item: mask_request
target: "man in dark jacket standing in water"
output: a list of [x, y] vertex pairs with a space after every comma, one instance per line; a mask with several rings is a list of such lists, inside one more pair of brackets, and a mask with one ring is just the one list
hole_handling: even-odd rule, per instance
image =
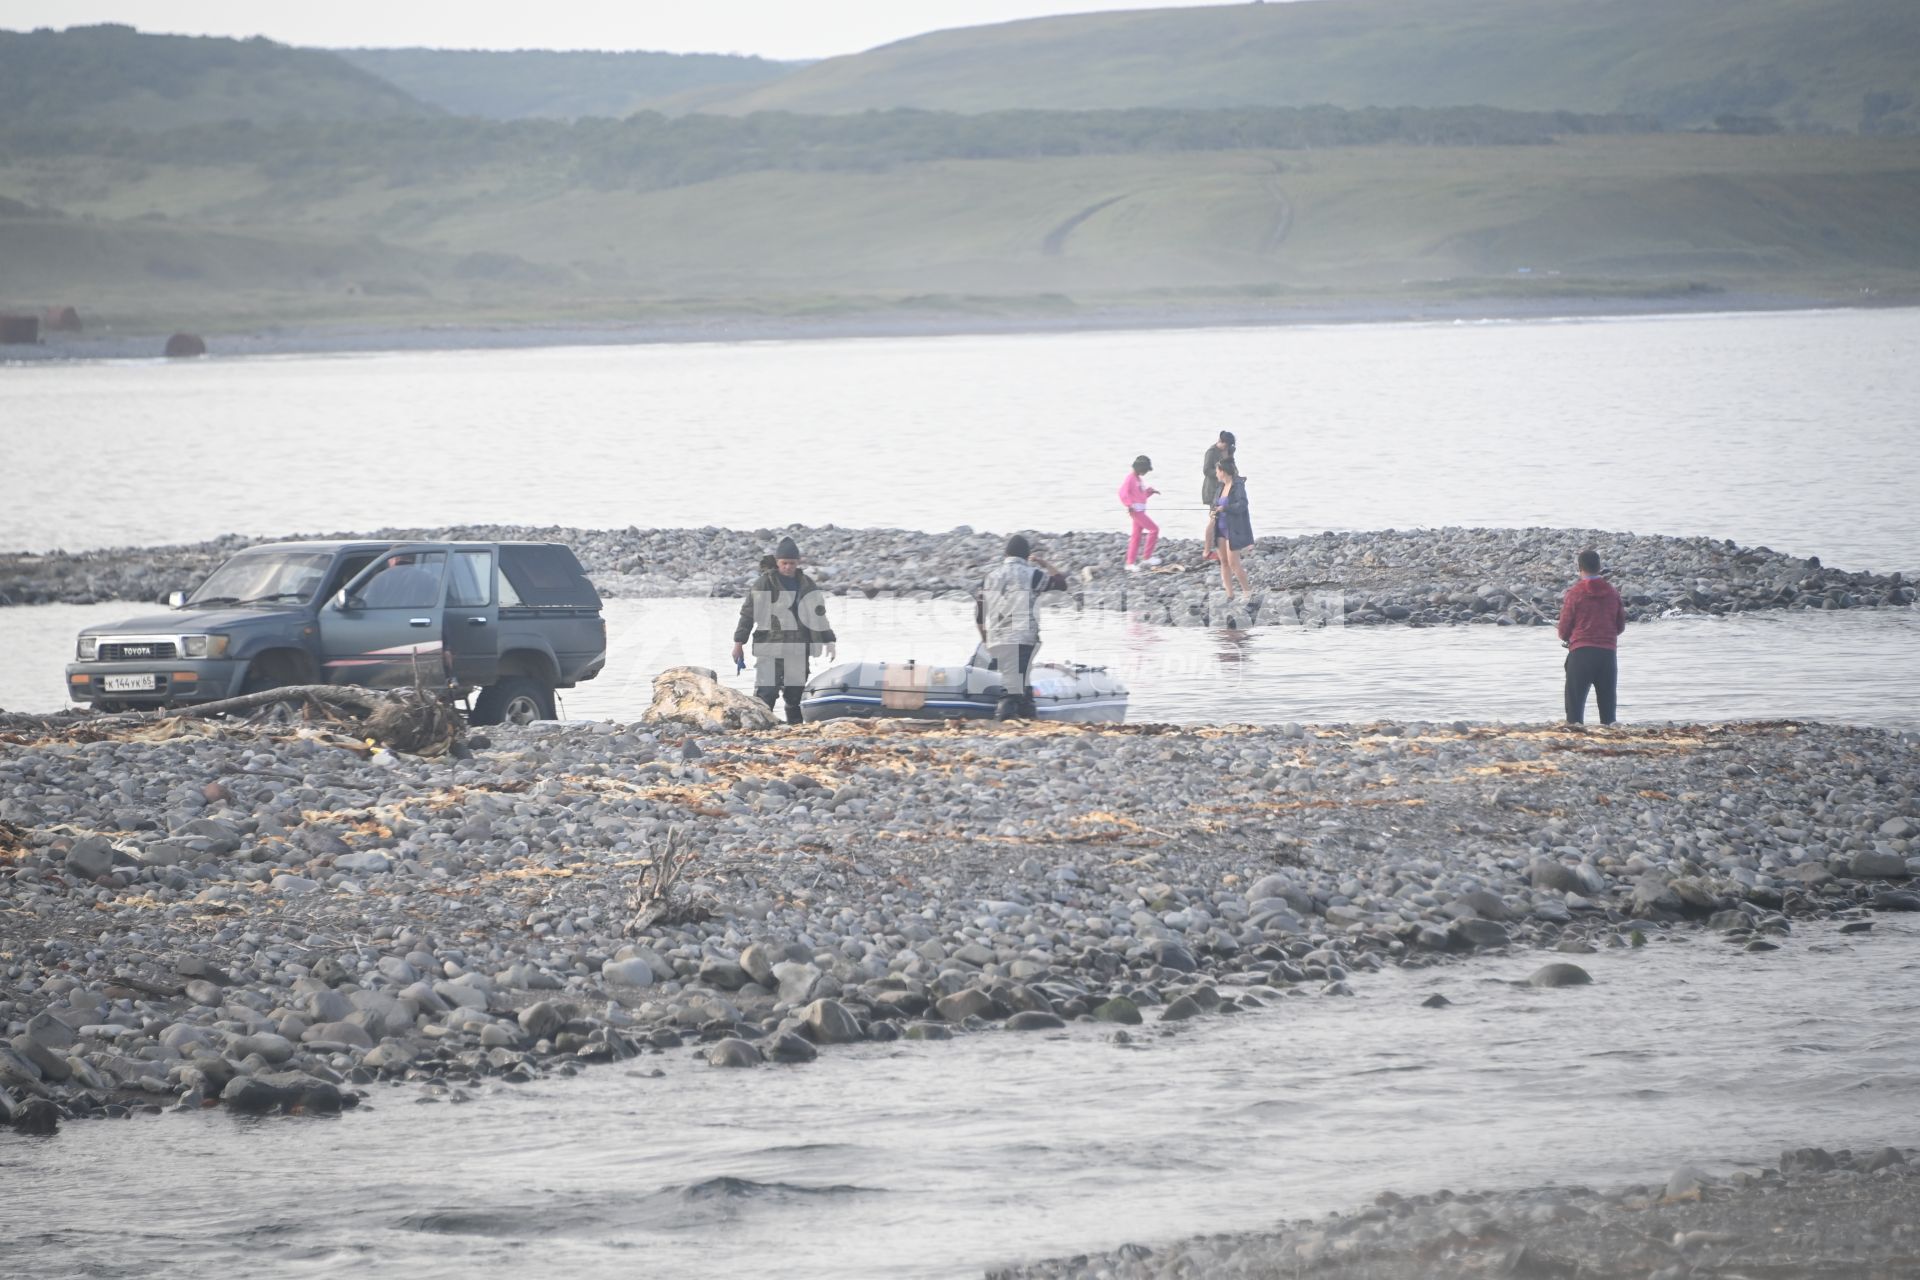
[[1565, 711], [1568, 724], [1583, 723], [1588, 690], [1593, 689], [1602, 725], [1615, 723], [1617, 680], [1617, 640], [1627, 623], [1624, 606], [1615, 588], [1600, 576], [1601, 564], [1597, 551], [1589, 549], [1578, 554], [1579, 581], [1564, 594], [1558, 624], [1558, 635], [1569, 650], [1565, 665]]
[[776, 548], [773, 565], [761, 572], [742, 604], [731, 650], [736, 664], [744, 661], [744, 645], [751, 638], [755, 650], [755, 694], [770, 708], [784, 695], [786, 722], [796, 725], [802, 721], [800, 702], [808, 679], [809, 657], [820, 652], [831, 662], [837, 640], [825, 614], [825, 594], [801, 569], [801, 552], [791, 537], [783, 537]]

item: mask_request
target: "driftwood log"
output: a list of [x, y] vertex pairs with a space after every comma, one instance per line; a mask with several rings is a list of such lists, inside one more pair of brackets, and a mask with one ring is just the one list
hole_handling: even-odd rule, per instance
[[781, 722], [770, 709], [756, 699], [721, 685], [712, 669], [681, 665], [662, 671], [653, 681], [654, 695], [652, 703], [642, 718], [644, 723], [655, 725], [670, 724], [711, 732], [733, 729], [761, 729], [777, 727]]
[[357, 717], [369, 717], [384, 698], [380, 691], [355, 686], [293, 685], [239, 696], [218, 701], [147, 712], [124, 712], [108, 718], [136, 722], [168, 717], [196, 719], [240, 714], [279, 704], [307, 704], [310, 708], [342, 711]]
[[169, 719], [200, 719], [256, 713], [269, 707], [288, 706], [307, 719], [324, 721], [397, 752], [430, 757], [458, 752], [464, 746], [467, 723], [448, 695], [418, 685], [390, 692], [357, 686], [297, 685], [272, 689], [208, 703], [146, 712], [124, 712], [87, 721], [91, 728], [155, 723]]

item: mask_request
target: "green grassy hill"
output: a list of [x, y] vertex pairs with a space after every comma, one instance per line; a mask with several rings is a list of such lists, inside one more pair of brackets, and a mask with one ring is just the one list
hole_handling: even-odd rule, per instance
[[1241, 105], [1431, 106], [1481, 104], [1519, 109], [1654, 113], [1671, 125], [1693, 127], [1725, 115], [1773, 117], [1790, 127], [1905, 133], [1920, 127], [1920, 5], [1912, 0], [1300, 0], [1284, 3], [1089, 14], [945, 31], [818, 63], [769, 84], [708, 99], [706, 110], [844, 112], [900, 106], [970, 112], [1015, 108], [1211, 107]]
[[24, 33], [0, 31], [0, 118], [10, 126], [106, 126], [151, 130], [222, 121], [351, 120], [425, 116], [438, 113], [390, 84], [330, 53], [288, 47], [261, 39], [240, 40], [149, 35], [118, 24]]
[[755, 57], [727, 55], [544, 50], [470, 51], [406, 48], [338, 50], [339, 57], [424, 101], [456, 114], [496, 119], [618, 117], [648, 108], [667, 109], [681, 96], [716, 90], [735, 90], [774, 80], [794, 69], [794, 65]]
[[1234, 299], [1286, 305], [1471, 297], [1667, 297], [1724, 290], [1821, 301], [1920, 289], [1920, 139], [1631, 135], [1573, 137], [1535, 146], [1354, 146], [940, 160], [855, 169], [762, 168], [672, 184], [584, 182], [551, 144], [421, 168], [401, 154], [391, 166], [336, 162], [291, 172], [271, 161], [154, 162], [68, 152], [35, 156], [0, 151], [0, 268], [0, 308], [72, 303], [87, 313], [150, 326], [331, 318], [497, 321], [732, 313], [827, 314], [895, 308], [1000, 312], [1206, 305]]

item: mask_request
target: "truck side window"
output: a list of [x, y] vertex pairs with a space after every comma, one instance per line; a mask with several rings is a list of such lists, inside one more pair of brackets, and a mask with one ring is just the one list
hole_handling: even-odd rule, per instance
[[449, 589], [448, 604], [454, 607], [482, 607], [491, 603], [493, 572], [492, 553], [488, 551], [463, 551], [455, 552], [451, 585]]
[[368, 608], [430, 608], [440, 605], [446, 556], [443, 552], [407, 552], [388, 555], [381, 569], [363, 584], [359, 594], [361, 606]]
[[571, 550], [556, 544], [505, 543], [500, 546], [500, 574], [503, 585], [511, 585], [518, 602], [537, 608], [559, 607], [576, 608], [600, 606], [600, 598]]
[[355, 577], [375, 558], [373, 552], [355, 553], [344, 557], [325, 586], [322, 598], [330, 598]]

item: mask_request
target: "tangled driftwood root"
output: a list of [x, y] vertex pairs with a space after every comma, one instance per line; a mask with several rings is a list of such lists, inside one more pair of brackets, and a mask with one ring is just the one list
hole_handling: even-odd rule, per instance
[[344, 737], [374, 742], [395, 752], [426, 757], [460, 754], [466, 742], [466, 721], [447, 692], [418, 685], [390, 692], [354, 686], [300, 685], [278, 688], [195, 706], [100, 716], [77, 716], [65, 713], [43, 717], [7, 716], [0, 729], [33, 732], [69, 741], [148, 740], [177, 736], [196, 724], [220, 718], [235, 718], [264, 729], [293, 725], [322, 727]]
[[629, 890], [628, 905], [634, 914], [628, 923], [628, 932], [637, 937], [657, 925], [678, 926], [711, 918], [711, 907], [698, 895], [688, 897], [681, 892], [681, 878], [695, 854], [683, 827], [673, 826], [669, 831], [658, 853], [645, 863]]
[[458, 753], [465, 743], [467, 725], [464, 717], [446, 694], [415, 688], [401, 690], [385, 697], [365, 719], [366, 734], [391, 750], [424, 757], [435, 757]]
[[780, 722], [769, 708], [753, 698], [721, 685], [712, 669], [681, 665], [665, 670], [655, 677], [653, 702], [642, 717], [644, 723], [678, 725], [711, 732], [735, 729], [760, 729], [776, 727]]

